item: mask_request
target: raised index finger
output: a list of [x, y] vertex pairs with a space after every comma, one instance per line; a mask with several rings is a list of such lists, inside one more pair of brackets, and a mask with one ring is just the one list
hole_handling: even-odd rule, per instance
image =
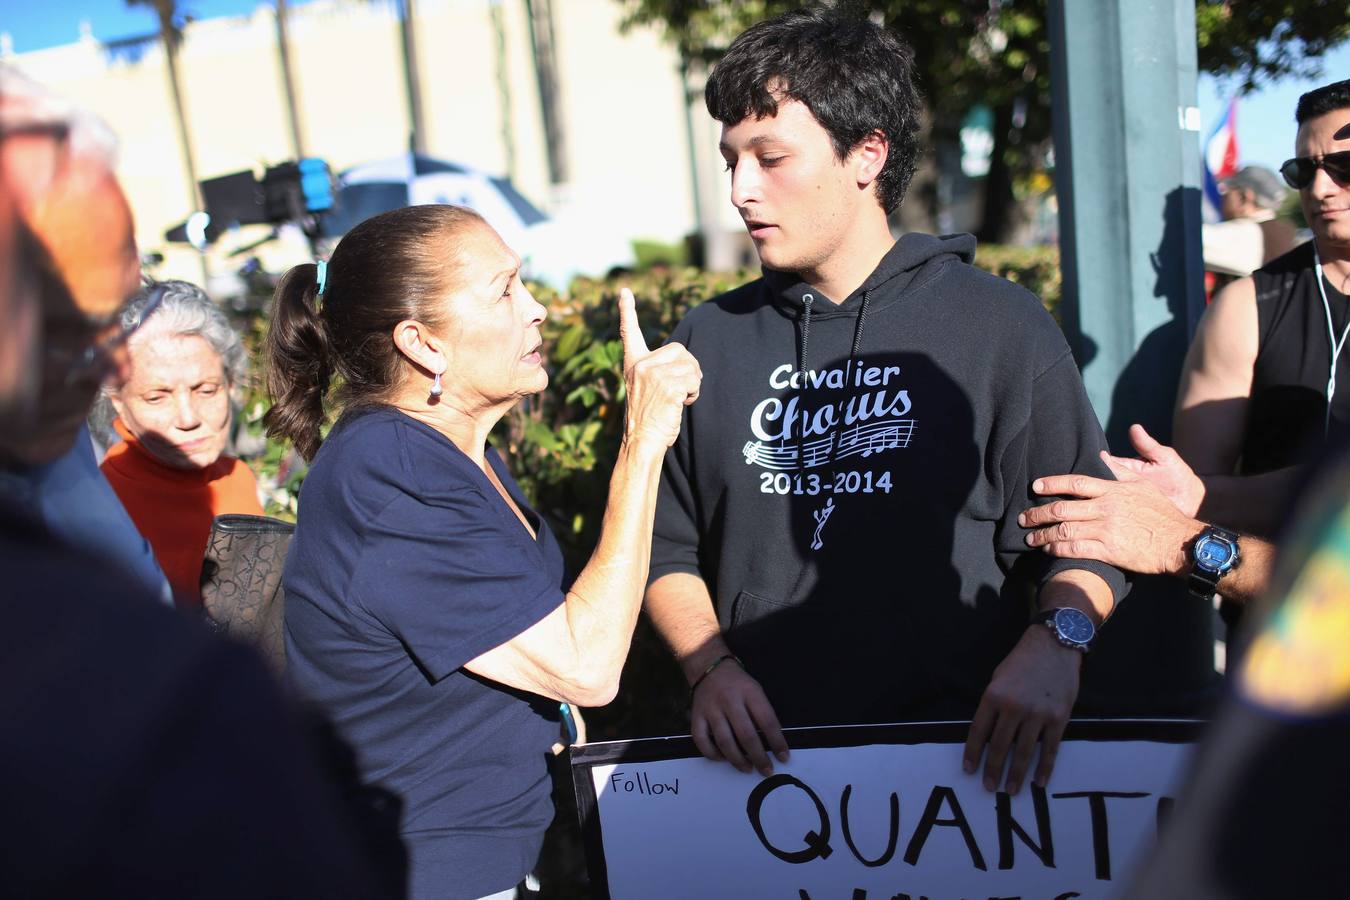
[[620, 293], [619, 305], [620, 320], [619, 318], [620, 334], [624, 355], [624, 369], [626, 370], [649, 353], [649, 349], [642, 334], [636, 311], [636, 300], [630, 289], [624, 287]]

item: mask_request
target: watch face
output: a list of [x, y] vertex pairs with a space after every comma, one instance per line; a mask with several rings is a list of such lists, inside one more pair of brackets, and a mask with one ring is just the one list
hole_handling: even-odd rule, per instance
[[1062, 608], [1056, 611], [1054, 622], [1057, 632], [1064, 638], [1075, 643], [1085, 644], [1091, 641], [1095, 634], [1095, 629], [1089, 617], [1081, 611], [1071, 608]]
[[1196, 542], [1194, 550], [1195, 564], [1204, 569], [1214, 572], [1223, 572], [1230, 566], [1233, 558], [1233, 548], [1229, 543], [1210, 535], [1204, 535]]

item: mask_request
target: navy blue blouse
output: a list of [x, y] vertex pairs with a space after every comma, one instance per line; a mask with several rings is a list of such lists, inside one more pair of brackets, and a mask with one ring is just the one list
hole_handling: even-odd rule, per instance
[[284, 579], [288, 675], [299, 694], [326, 713], [355, 752], [364, 781], [396, 794], [402, 800], [401, 831], [409, 857], [410, 898], [475, 898], [509, 888], [531, 870], [553, 813], [546, 759], [559, 732], [556, 702], [474, 676], [463, 664], [520, 634], [563, 603], [564, 564], [558, 544], [544, 522], [531, 511], [498, 454], [489, 448], [488, 462], [537, 531], [532, 538], [483, 472], [443, 434], [395, 410], [376, 406], [344, 417], [322, 445], [302, 488], [297, 529], [288, 554]]

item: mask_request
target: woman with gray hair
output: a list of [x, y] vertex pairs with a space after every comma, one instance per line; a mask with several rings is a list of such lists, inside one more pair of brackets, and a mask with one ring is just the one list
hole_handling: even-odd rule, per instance
[[124, 441], [110, 448], [101, 468], [166, 574], [179, 607], [197, 608], [201, 602], [200, 577], [213, 517], [229, 513], [262, 515], [255, 478], [242, 462], [225, 454], [232, 420], [231, 390], [245, 374], [246, 356], [240, 338], [221, 312], [200, 288], [183, 281], [165, 281], [143, 289], [126, 307], [124, 316], [145, 320], [129, 341], [130, 375], [122, 385], [111, 385], [104, 391], [118, 418], [112, 424]]

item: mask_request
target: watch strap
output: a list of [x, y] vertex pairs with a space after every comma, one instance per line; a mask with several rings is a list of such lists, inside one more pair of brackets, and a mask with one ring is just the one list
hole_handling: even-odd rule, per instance
[[1192, 565], [1187, 581], [1189, 593], [1196, 598], [1208, 601], [1212, 601], [1217, 591], [1218, 581], [1222, 578], [1220, 574], [1206, 571]]

